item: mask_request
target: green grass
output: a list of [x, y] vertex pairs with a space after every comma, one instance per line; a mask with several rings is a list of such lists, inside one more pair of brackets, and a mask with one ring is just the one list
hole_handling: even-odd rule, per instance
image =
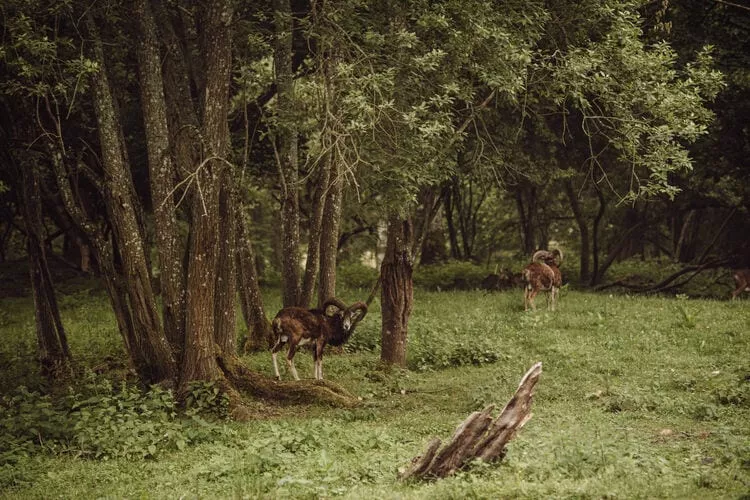
[[[377, 302], [358, 329], [345, 354], [326, 354], [324, 375], [362, 398], [362, 406], [349, 410], [318, 406], [255, 405], [260, 417], [250, 422], [199, 421], [212, 428], [181, 451], [165, 451], [152, 458], [88, 459], [71, 449], [37, 448], [0, 467], [0, 497], [26, 498], [60, 496], [77, 498], [110, 497], [174, 498], [183, 497], [313, 498], [338, 496], [358, 498], [747, 498], [750, 488], [750, 314], [747, 300], [727, 301], [601, 295], [565, 292], [556, 313], [545, 312], [543, 298], [538, 312], [524, 313], [521, 291], [492, 294], [477, 292], [417, 292], [410, 328], [409, 370], [383, 370], [378, 364], [380, 313]], [[396, 471], [422, 450], [431, 436], [447, 437], [470, 412], [492, 402], [504, 405], [524, 373], [536, 360], [545, 364], [533, 406], [534, 417], [510, 444], [505, 460], [499, 465], [479, 465], [442, 481], [403, 484], [396, 479]], [[122, 354], [119, 337], [104, 296], [82, 291], [62, 297], [63, 315], [74, 355], [82, 365], [95, 366]], [[0, 350], [2, 393], [11, 394], [20, 382], [35, 388], [33, 307], [29, 299], [13, 298], [0, 301]], [[246, 356], [249, 365], [271, 376], [270, 354]], [[305, 351], [295, 358], [301, 377], [312, 376], [312, 357]], [[348, 301], [366, 292], [354, 291], [344, 295]]]

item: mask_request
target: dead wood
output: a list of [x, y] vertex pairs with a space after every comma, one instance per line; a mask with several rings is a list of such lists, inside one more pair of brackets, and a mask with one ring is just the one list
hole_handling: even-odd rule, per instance
[[441, 441], [438, 437], [431, 440], [422, 454], [413, 458], [409, 466], [399, 472], [400, 479], [418, 478], [422, 479], [447, 477], [464, 467], [472, 461], [478, 459], [489, 463], [500, 460], [504, 457], [507, 444], [532, 416], [530, 409], [535, 386], [542, 372], [542, 364], [540, 361], [527, 371], [514, 395], [493, 422], [491, 414], [496, 406], [490, 405], [480, 412], [474, 412], [458, 426], [449, 443], [441, 448]]
[[[640, 285], [629, 283], [627, 278], [595, 287], [594, 290], [600, 291], [617, 286], [625, 288], [632, 292], [639, 293], [658, 293], [678, 289], [688, 283], [699, 274], [707, 270], [715, 269], [726, 266], [730, 263], [730, 259], [716, 259], [700, 264], [688, 265], [675, 272], [656, 284]], [[679, 277], [691, 273], [685, 280], [674, 283]]]

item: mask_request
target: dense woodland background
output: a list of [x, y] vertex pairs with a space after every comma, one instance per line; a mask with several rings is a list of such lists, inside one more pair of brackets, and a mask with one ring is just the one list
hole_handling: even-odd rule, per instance
[[[566, 279], [572, 286], [604, 287], [612, 263], [633, 257], [677, 266], [678, 273], [662, 283], [619, 283], [637, 290], [661, 290], [696, 271], [750, 266], [750, 136], [746, 118], [750, 114], [750, 9], [732, 2], [685, 0], [643, 1], [417, 1], [351, 2], [274, 0], [265, 2], [139, 0], [130, 3], [6, 0], [0, 10], [3, 26], [0, 48], [0, 261], [10, 264], [27, 258], [36, 310], [38, 354], [43, 373], [55, 378], [68, 370], [71, 358], [49, 268], [65, 265], [102, 278], [130, 362], [141, 380], [184, 389], [195, 381], [222, 381], [224, 390], [263, 384], [236, 361], [238, 349], [267, 349], [270, 312], [263, 303], [262, 287], [280, 287], [283, 305], [314, 306], [337, 294], [337, 272], [346, 272], [364, 296], [380, 281], [381, 360], [404, 366], [415, 273], [440, 273], [430, 266], [446, 262], [456, 270], [441, 287], [475, 287], [489, 274], [509, 285], [535, 249], [554, 247], [564, 250]], [[240, 313], [247, 328], [247, 341], [238, 346], [235, 324]]]

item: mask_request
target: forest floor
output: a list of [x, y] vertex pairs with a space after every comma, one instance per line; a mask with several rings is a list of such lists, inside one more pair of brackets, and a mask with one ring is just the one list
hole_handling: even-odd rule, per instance
[[[147, 405], [127, 406], [128, 398], [103, 392], [114, 409], [104, 417], [77, 422], [65, 439], [45, 443], [38, 425], [34, 427], [34, 411], [51, 412], [49, 404], [17, 386], [23, 384], [35, 389], [33, 302], [27, 296], [0, 299], [0, 394], [5, 396], [0, 431], [10, 437], [0, 454], [0, 497], [9, 498], [183, 498], [509, 498], [750, 498], [750, 302], [599, 294], [564, 291], [557, 312], [547, 312], [540, 296], [537, 312], [523, 312], [521, 290], [498, 293], [417, 291], [409, 333], [408, 370], [385, 370], [378, 364], [380, 312], [376, 302], [343, 353], [326, 353], [323, 374], [362, 399], [361, 406], [348, 410], [316, 405], [276, 405], [251, 401], [257, 417], [246, 422], [148, 413]], [[539, 360], [544, 366], [532, 407], [533, 417], [509, 445], [506, 458], [499, 464], [475, 464], [452, 477], [429, 482], [400, 482], [396, 474], [434, 437], [448, 438], [466, 415], [489, 404], [505, 405], [525, 371]], [[114, 377], [123, 349], [105, 297], [94, 288], [60, 296], [63, 317], [76, 363]], [[181, 435], [173, 449], [147, 445], [140, 457], [121, 450], [168, 420], [166, 435]], [[247, 365], [270, 376], [273, 372], [269, 353], [242, 356]], [[295, 358], [301, 377], [312, 378], [312, 357], [304, 351]], [[106, 440], [131, 425], [133, 436], [108, 449]], [[176, 421], [193, 419], [194, 427], [178, 427]], [[139, 420], [118, 420], [118, 416], [137, 413]], [[278, 299], [270, 296], [267, 310], [276, 310]], [[354, 290], [343, 298], [348, 301], [366, 292]], [[102, 422], [112, 420], [112, 432], [102, 431]], [[80, 411], [93, 399], [74, 404]]]

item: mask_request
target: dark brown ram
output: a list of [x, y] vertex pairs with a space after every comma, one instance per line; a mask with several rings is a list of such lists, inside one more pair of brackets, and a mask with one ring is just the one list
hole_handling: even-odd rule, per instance
[[338, 299], [333, 298], [326, 301], [321, 309], [307, 309], [299, 307], [287, 307], [278, 312], [272, 323], [273, 334], [276, 341], [272, 349], [272, 354], [275, 376], [281, 380], [277, 359], [277, 354], [285, 344], [289, 345], [287, 364], [295, 380], [300, 380], [294, 364], [293, 359], [299, 346], [311, 344], [314, 360], [314, 379], [323, 380], [322, 365], [322, 360], [324, 349], [327, 344], [339, 346], [346, 342], [353, 332], [356, 326], [365, 316], [367, 312], [367, 305], [363, 302], [357, 302], [348, 307]]

